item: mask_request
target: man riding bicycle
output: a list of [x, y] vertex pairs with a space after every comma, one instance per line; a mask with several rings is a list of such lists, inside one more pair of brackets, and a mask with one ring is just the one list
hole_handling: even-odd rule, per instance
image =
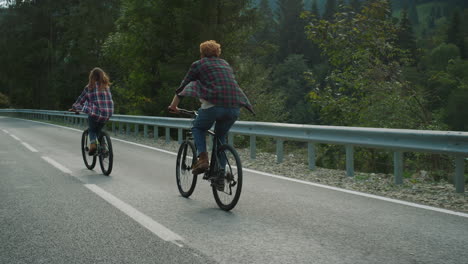
[[[239, 116], [240, 112], [240, 107], [245, 106], [250, 112], [254, 113], [251, 105], [248, 99], [237, 83], [231, 66], [224, 60], [219, 57], [221, 53], [221, 46], [215, 40], [210, 40], [200, 44], [200, 49], [201, 59], [193, 62], [190, 68], [178, 89], [168, 109], [171, 112], [178, 113], [178, 105], [181, 98], [186, 96], [199, 98], [201, 106], [198, 111], [198, 115], [194, 121], [192, 131], [197, 151], [198, 160], [193, 168], [192, 173], [196, 175], [203, 173], [209, 168], [209, 164], [208, 153], [206, 149], [206, 131], [210, 129], [215, 122], [215, 132], [223, 144], [226, 142], [226, 136], [232, 126]], [[221, 178], [219, 178], [220, 185], [225, 181]], [[224, 161], [221, 160], [221, 166]]]

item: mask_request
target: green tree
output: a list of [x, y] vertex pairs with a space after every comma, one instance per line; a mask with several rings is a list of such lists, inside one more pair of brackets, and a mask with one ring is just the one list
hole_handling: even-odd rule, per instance
[[350, 5], [351, 9], [355, 12], [360, 12], [361, 8], [362, 4], [361, 6], [361, 1], [359, 0], [350, 0]]
[[290, 116], [284, 99], [283, 93], [273, 88], [271, 77], [271, 69], [255, 61], [254, 59], [246, 57], [247, 58], [238, 58], [235, 64], [237, 65], [235, 75], [240, 86], [246, 94], [253, 105], [256, 115], [246, 114], [241, 115], [244, 120], [262, 121], [271, 122], [286, 122]]
[[113, 72], [119, 77], [116, 81], [115, 89], [121, 100], [119, 106], [124, 113], [140, 113], [162, 115], [166, 115], [166, 107], [175, 90], [192, 62], [199, 58], [199, 44], [203, 41], [213, 39], [222, 44], [222, 57], [232, 62], [245, 48], [247, 42], [252, 34], [254, 12], [248, 0], [235, 1], [221, 0], [215, 2], [208, 0], [195, 1], [185, 0], [178, 1], [168, 0], [151, 1], [141, 0], [122, 0], [122, 9], [121, 14], [116, 23], [117, 29], [107, 40], [104, 45], [104, 49], [108, 63], [114, 66]]
[[256, 59], [262, 63], [266, 65], [272, 65], [275, 61], [275, 55], [278, 50], [278, 35], [277, 37], [278, 30], [278, 26], [274, 18], [273, 12], [269, 5], [269, 0], [261, 0], [260, 4], [259, 4], [256, 27], [256, 31], [253, 35], [253, 41], [249, 43], [249, 47], [248, 51], [244, 52], [244, 56], [249, 56], [253, 54]]
[[318, 20], [320, 17], [320, 11], [318, 7], [317, 0], [314, 0], [312, 3], [311, 10], [311, 14], [315, 16]]
[[416, 128], [422, 123], [427, 122], [426, 118], [421, 107], [421, 98], [409, 84], [403, 80], [401, 73], [402, 65], [408, 64], [403, 52], [395, 47], [397, 29], [392, 21], [388, 0], [376, 0], [371, 2], [367, 2], [360, 13], [356, 14], [344, 13], [337, 13], [337, 23], [323, 20], [317, 21], [311, 21], [312, 25], [308, 26], [307, 31], [310, 38], [319, 44], [325, 54], [329, 59], [331, 70], [327, 78], [328, 82], [323, 86], [317, 87], [309, 93], [310, 102], [319, 109], [322, 123], [332, 125], [343, 125], [385, 127]]
[[402, 10], [402, 16], [397, 30], [397, 42], [400, 48], [407, 50], [411, 58], [414, 60], [416, 59], [416, 42], [413, 31], [411, 23], [408, 17], [408, 14], [406, 8]]
[[277, 65], [273, 71], [272, 78], [272, 86], [277, 93], [281, 94], [288, 111], [289, 116], [288, 121], [292, 123], [315, 123], [316, 119], [316, 116], [307, 100], [307, 95], [310, 90], [306, 77], [306, 73], [309, 69], [303, 55], [296, 54], [292, 54], [287, 57], [283, 63]]
[[327, 0], [325, 6], [325, 10], [323, 15], [323, 19], [327, 20], [331, 20], [333, 19], [335, 14], [337, 10], [337, 7], [336, 0]]
[[462, 30], [462, 20], [458, 11], [456, 11], [453, 16], [447, 32], [447, 42], [455, 45], [459, 48], [462, 58], [466, 58], [466, 49], [463, 31]]
[[419, 23], [419, 14], [417, 9], [417, 5], [415, 0], [409, 0], [409, 8], [408, 6], [409, 14], [409, 18], [413, 26], [414, 25], [418, 25]]
[[10, 107], [9, 98], [5, 95], [1, 93], [0, 94], [0, 108], [6, 108]]
[[468, 114], [468, 83], [464, 83], [455, 90], [450, 94], [447, 102], [446, 115], [446, 121], [450, 128], [450, 129], [458, 131], [468, 131], [468, 122], [467, 118]]
[[304, 31], [305, 24], [304, 20], [301, 19], [300, 14], [304, 11], [303, 2], [302, 0], [278, 0], [278, 24], [279, 44], [278, 59], [281, 63], [289, 54], [304, 54], [306, 39]]

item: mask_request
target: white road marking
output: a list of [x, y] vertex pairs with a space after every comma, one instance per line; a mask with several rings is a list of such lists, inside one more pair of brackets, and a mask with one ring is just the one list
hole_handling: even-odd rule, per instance
[[21, 139], [20, 139], [16, 136], [12, 134], [10, 134], [11, 137], [18, 141], [21, 141]]
[[[183, 241], [183, 238], [157, 222], [148, 216], [142, 213], [136, 209], [107, 192], [101, 188], [94, 184], [84, 184], [84, 186], [121, 211], [130, 217], [156, 235], [162, 239], [173, 243], [180, 247], [184, 247], [181, 241]], [[63, 172], [72, 175], [72, 172], [64, 166], [49, 157], [43, 156], [42, 158]]]
[[384, 201], [391, 202], [424, 209], [431, 210], [443, 213], [466, 217], [468, 218], [468, 214], [439, 208], [435, 207], [418, 204], [390, 198], [380, 196], [371, 194], [364, 193], [356, 191], [344, 189], [336, 187], [324, 185], [297, 179], [285, 177], [249, 169], [243, 168], [243, 170], [255, 173], [274, 178], [295, 182], [304, 184], [323, 188], [342, 192], [357, 195]]
[[140, 224], [162, 239], [174, 243], [180, 247], [184, 246], [179, 242], [183, 240], [183, 238], [177, 234], [173, 232], [167, 228], [146, 215], [140, 212], [131, 206], [112, 195], [101, 188], [94, 184], [85, 184], [86, 187], [102, 198], [115, 207], [120, 210]]
[[9, 134], [9, 132], [7, 130], [3, 129], [2, 130], [3, 132]]
[[32, 152], [38, 152], [38, 150], [37, 150], [31, 146], [27, 143], [25, 142], [21, 142], [22, 144]]
[[[296, 179], [283, 176], [276, 175], [255, 170], [251, 169], [243, 168], [244, 172], [245, 171], [279, 179], [308, 185], [314, 186], [331, 190], [347, 193], [380, 200], [409, 206], [438, 212], [443, 213], [454, 215], [468, 218], [468, 214], [445, 209], [408, 202], [404, 201], [375, 195], [354, 191], [331, 186], [324, 185], [306, 181]], [[123, 140], [122, 139], [112, 138], [112, 140], [120, 141], [125, 143], [142, 147], [162, 152], [173, 155], [177, 156], [177, 153], [172, 152], [136, 143]], [[76, 131], [81, 132], [83, 131], [81, 130], [47, 123], [43, 122], [16, 118], [17, 119], [49, 125]]]
[[116, 138], [112, 138], [113, 141], [118, 141], [133, 145], [145, 148], [154, 150], [165, 153], [177, 156], [177, 153], [176, 153], [169, 151], [161, 149], [158, 148], [145, 145], [124, 140]]
[[[24, 142], [19, 138], [16, 136], [12, 134], [10, 134], [11, 137], [18, 141], [31, 151], [34, 152], [38, 152], [37, 150], [25, 142]], [[8, 133], [7, 131], [6, 133]]]
[[69, 169], [52, 159], [48, 157], [44, 156], [42, 156], [43, 159], [61, 171], [65, 173], [70, 174], [72, 173]]

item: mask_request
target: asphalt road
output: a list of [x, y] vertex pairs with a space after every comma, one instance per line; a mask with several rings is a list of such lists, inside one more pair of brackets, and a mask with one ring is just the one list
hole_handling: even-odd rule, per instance
[[219, 210], [212, 196], [209, 184], [200, 179], [192, 196], [189, 200], [180, 196], [175, 183], [175, 154], [114, 139], [114, 168], [110, 177], [102, 175], [98, 164], [94, 171], [87, 170], [82, 162], [80, 146], [81, 131], [32, 121], [0, 117], [0, 263], [400, 263], [468, 263], [468, 215], [446, 213], [319, 187], [264, 175], [250, 171], [244, 172], [244, 187], [239, 203], [230, 213]]

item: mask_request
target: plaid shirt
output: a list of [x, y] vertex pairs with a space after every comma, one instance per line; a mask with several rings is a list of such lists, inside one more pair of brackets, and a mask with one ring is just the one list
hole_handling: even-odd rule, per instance
[[233, 108], [244, 106], [251, 112], [254, 113], [251, 105], [248, 99], [237, 83], [232, 69], [228, 63], [224, 60], [216, 57], [204, 58], [194, 62], [182, 82], [180, 86], [176, 91], [176, 94], [180, 96], [186, 96], [200, 98], [205, 100], [217, 106]]
[[114, 109], [114, 105], [111, 93], [109, 89], [99, 90], [97, 84], [94, 90], [90, 91], [88, 90], [88, 86], [86, 86], [81, 94], [76, 101], [71, 107], [76, 110], [81, 111], [97, 119], [97, 122], [103, 123], [107, 121], [112, 116]]

